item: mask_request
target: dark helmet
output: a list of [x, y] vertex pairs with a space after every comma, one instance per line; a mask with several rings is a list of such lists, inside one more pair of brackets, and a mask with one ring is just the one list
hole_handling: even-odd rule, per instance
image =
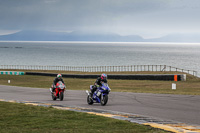
[[107, 75], [103, 73], [102, 75], [101, 73], [101, 78], [102, 80], [106, 80], [107, 79]]

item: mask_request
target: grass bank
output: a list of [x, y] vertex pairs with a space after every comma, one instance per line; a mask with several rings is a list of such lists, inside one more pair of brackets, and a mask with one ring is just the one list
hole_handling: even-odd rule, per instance
[[[187, 75], [187, 81], [180, 81], [176, 82], [172, 81], [162, 81], [140, 80], [114, 80], [108, 79], [108, 81], [109, 85], [112, 90], [112, 91], [125, 92], [146, 93], [178, 94], [196, 95], [200, 95], [200, 78], [195, 77], [191, 75]], [[54, 77], [42, 76], [20, 75], [16, 76], [12, 75], [0, 75], [0, 84], [5, 85], [20, 86], [27, 87], [48, 88], [50, 87], [54, 79]], [[63, 78], [66, 83], [67, 89], [74, 90], [85, 90], [89, 88], [89, 85], [94, 84], [95, 80], [96, 79], [89, 79], [67, 78]], [[109, 78], [109, 74], [180, 74], [182, 73], [170, 72], [112, 72], [114, 73], [110, 72], [106, 74], [108, 74], [108, 78]], [[98, 74], [100, 75], [102, 73], [87, 73], [81, 72], [51, 71], [36, 71], [39, 72], [49, 72], [53, 73], [70, 74]], [[176, 90], [172, 90], [172, 83], [176, 83]], [[12, 81], [9, 85], [8, 80]]]
[[13, 133], [18, 132], [22, 133], [33, 132], [52, 133], [56, 132], [63, 133], [92, 133], [97, 132], [112, 133], [132, 133], [130, 132], [139, 133], [165, 133], [165, 131], [147, 126], [137, 124], [126, 121], [113, 119], [84, 113], [69, 111], [59, 110], [49, 107], [41, 107], [16, 103], [0, 102], [0, 133]]

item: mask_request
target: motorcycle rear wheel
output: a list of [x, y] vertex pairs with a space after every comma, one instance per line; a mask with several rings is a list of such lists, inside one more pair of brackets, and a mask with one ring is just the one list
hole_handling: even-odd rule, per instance
[[105, 96], [101, 96], [101, 105], [103, 106], [107, 104], [108, 100], [108, 95], [103, 95]]
[[93, 100], [91, 99], [89, 95], [88, 95], [87, 99], [87, 103], [90, 105], [94, 104], [93, 103]]
[[52, 99], [55, 100], [56, 100], [56, 95], [55, 97], [54, 93], [52, 93]]

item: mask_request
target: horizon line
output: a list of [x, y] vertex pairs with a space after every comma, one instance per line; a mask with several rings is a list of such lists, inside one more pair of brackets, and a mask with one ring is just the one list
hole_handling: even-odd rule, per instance
[[132, 44], [193, 44], [200, 45], [200, 42], [141, 42], [143, 41], [137, 42], [116, 42], [112, 41], [114, 42], [95, 41], [21, 41], [5, 40], [0, 40], [0, 42], [33, 42], [48, 43], [106, 43], [110, 44], [114, 43], [123, 44], [121, 43]]

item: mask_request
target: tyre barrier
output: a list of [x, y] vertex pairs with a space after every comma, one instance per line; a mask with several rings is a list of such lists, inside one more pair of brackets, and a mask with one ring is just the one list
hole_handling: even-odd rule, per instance
[[10, 71], [0, 71], [0, 74], [3, 75], [24, 75], [25, 73], [24, 72]]
[[[155, 80], [172, 81], [186, 81], [186, 74], [156, 74], [137, 74], [135, 75], [108, 75], [108, 79], [126, 80]], [[62, 74], [63, 77], [68, 78], [88, 78], [95, 79], [101, 75], [96, 75], [80, 74]], [[48, 76], [52, 76], [56, 77], [57, 74], [51, 73], [46, 73], [30, 72], [26, 72], [26, 75], [33, 75]]]

